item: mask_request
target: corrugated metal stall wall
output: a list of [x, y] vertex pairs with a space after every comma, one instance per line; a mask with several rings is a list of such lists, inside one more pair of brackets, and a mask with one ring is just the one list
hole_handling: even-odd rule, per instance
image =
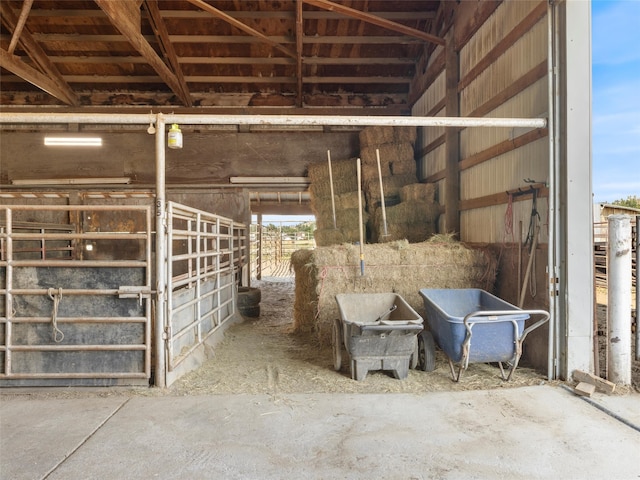
[[[545, 2], [502, 2], [464, 45], [459, 46], [460, 79], [458, 84], [460, 116], [517, 117], [542, 117], [547, 115], [548, 106], [547, 69], [547, 27]], [[460, 236], [462, 241], [496, 243], [517, 241], [517, 230], [512, 235], [505, 223], [505, 212], [512, 207], [514, 231], [521, 219], [526, 232], [532, 208], [531, 195], [515, 196], [510, 208], [508, 191], [520, 188], [528, 189], [530, 185], [525, 180], [546, 183], [548, 178], [548, 146], [546, 129], [467, 128], [460, 131]], [[420, 178], [424, 181], [438, 182], [440, 203], [444, 203], [446, 154], [443, 128], [422, 129], [418, 154]], [[413, 115], [434, 115], [441, 116], [445, 114], [445, 75], [443, 70], [413, 107]], [[538, 195], [537, 209], [541, 214], [540, 242], [547, 242], [546, 217], [547, 206], [546, 195], [547, 189], [542, 187]], [[441, 217], [441, 230], [446, 228]], [[431, 57], [437, 58], [437, 50]]]

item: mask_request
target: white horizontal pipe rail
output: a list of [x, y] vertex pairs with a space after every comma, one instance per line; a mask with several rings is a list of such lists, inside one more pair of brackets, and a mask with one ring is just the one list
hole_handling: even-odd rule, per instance
[[0, 123], [25, 123], [40, 124], [63, 123], [112, 124], [133, 124], [146, 125], [157, 122], [158, 117], [162, 117], [164, 123], [176, 123], [184, 125], [287, 125], [352, 126], [422, 126], [445, 127], [466, 127], [543, 128], [547, 126], [547, 118], [500, 118], [478, 117], [433, 117], [411, 116], [360, 116], [318, 115], [223, 115], [201, 114], [105, 114], [57, 113], [11, 113], [1, 112]]

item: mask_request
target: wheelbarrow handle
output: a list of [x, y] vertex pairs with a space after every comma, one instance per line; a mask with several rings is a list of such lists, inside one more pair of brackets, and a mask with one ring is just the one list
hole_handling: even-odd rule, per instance
[[[471, 336], [471, 327], [469, 323], [473, 324], [478, 323], [488, 323], [495, 322], [499, 316], [530, 315], [540, 315], [544, 317], [539, 320], [525, 329], [519, 339], [521, 343], [529, 333], [548, 321], [550, 317], [549, 312], [542, 310], [535, 309], [531, 310], [518, 310], [498, 310], [492, 311], [486, 310], [473, 312], [465, 316], [463, 322], [467, 331]], [[473, 321], [471, 320], [476, 317], [489, 317], [487, 318], [483, 318]]]
[[522, 336], [520, 338], [521, 343], [529, 333], [545, 323], [550, 319], [550, 313], [546, 311], [542, 310], [521, 310], [521, 312], [526, 313], [530, 315], [540, 315], [544, 318], [542, 318], [533, 324], [526, 328], [523, 332]]
[[423, 326], [419, 324], [411, 324], [401, 323], [397, 325], [361, 325], [360, 327], [362, 331], [385, 331], [398, 330], [419, 331], [423, 330]]
[[[522, 345], [528, 333], [537, 328], [549, 320], [550, 316], [549, 312], [542, 310], [527, 310], [513, 309], [511, 310], [479, 311], [473, 312], [465, 316], [463, 321], [467, 332], [466, 336], [462, 344], [462, 349], [461, 370], [468, 367], [472, 334], [472, 328], [475, 323], [488, 323], [495, 322], [499, 316], [532, 315], [542, 315], [543, 317], [532, 325], [524, 329], [522, 335], [518, 336], [518, 328], [517, 321], [513, 319], [510, 320], [514, 327], [514, 342], [516, 346], [515, 359], [514, 364], [506, 380], [508, 380], [518, 364], [522, 351]], [[469, 322], [475, 317], [487, 317], [475, 321]]]

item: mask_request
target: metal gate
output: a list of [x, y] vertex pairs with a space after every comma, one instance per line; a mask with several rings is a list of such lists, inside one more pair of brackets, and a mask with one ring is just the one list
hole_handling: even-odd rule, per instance
[[148, 385], [151, 374], [151, 256], [152, 218], [151, 205], [0, 205], [0, 385], [36, 385], [45, 386], [139, 384]]
[[168, 225], [167, 230], [167, 310], [165, 331], [167, 350], [167, 371], [172, 372], [202, 346], [206, 340], [232, 319], [236, 311], [235, 301], [238, 278], [247, 262], [248, 249], [245, 226], [230, 219], [168, 201], [167, 208]]

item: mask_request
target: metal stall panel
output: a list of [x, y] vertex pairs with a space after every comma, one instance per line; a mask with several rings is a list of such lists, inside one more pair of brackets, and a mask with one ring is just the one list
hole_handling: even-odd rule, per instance
[[[0, 205], [0, 282], [0, 386], [44, 386], [148, 384], [151, 376], [151, 206], [81, 205]], [[47, 224], [32, 220], [57, 218], [57, 224]], [[134, 230], [133, 225], [143, 226]], [[108, 227], [127, 226], [119, 229]]]
[[246, 230], [244, 226], [229, 219], [172, 202], [168, 202], [167, 211], [168, 224], [167, 233], [167, 289], [168, 293], [166, 337], [167, 353], [167, 368], [170, 373], [197, 352], [207, 339], [229, 323], [236, 313], [235, 305], [237, 276], [246, 263]]

